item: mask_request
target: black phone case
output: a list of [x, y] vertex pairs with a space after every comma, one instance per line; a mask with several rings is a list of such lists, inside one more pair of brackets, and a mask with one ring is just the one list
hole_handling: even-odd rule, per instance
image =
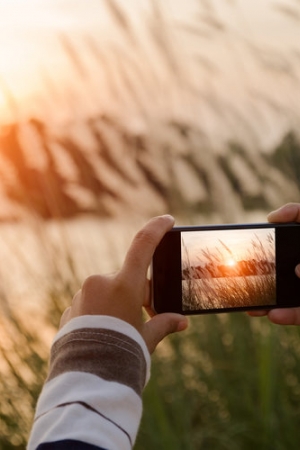
[[[266, 309], [282, 307], [291, 307], [300, 306], [300, 280], [295, 273], [295, 267], [300, 261], [300, 224], [285, 224], [258, 223], [252, 224], [210, 225], [195, 227], [175, 227], [165, 235], [155, 252], [152, 263], [152, 305], [154, 310], [159, 313], [164, 312], [176, 312], [184, 314], [200, 314], [239, 311], [257, 309]], [[214, 303], [204, 309], [201, 303], [201, 289], [197, 286], [202, 285], [202, 297], [204, 292], [203, 287], [206, 283], [206, 298], [208, 297], [209, 283], [216, 284], [217, 276], [205, 279], [198, 275], [191, 278], [190, 284], [196, 284], [200, 294], [199, 306], [193, 303], [193, 308], [184, 307], [183, 294], [185, 283], [185, 276], [182, 264], [182, 250], [181, 241], [182, 233], [199, 232], [199, 239], [203, 236], [202, 232], [206, 231], [218, 233], [227, 229], [236, 234], [243, 230], [251, 230], [255, 235], [255, 230], [261, 229], [272, 232], [275, 236], [274, 249], [274, 268], [271, 263], [267, 264], [266, 261], [252, 261], [252, 268], [261, 264], [260, 273], [250, 272], [251, 265], [249, 260], [239, 261], [237, 265], [241, 272], [236, 275], [241, 283], [250, 285], [250, 276], [259, 278], [261, 289], [261, 296], [265, 295], [264, 281], [269, 282], [274, 269], [274, 281], [272, 277], [273, 287], [275, 291], [275, 300], [266, 304], [258, 304], [258, 299], [254, 305], [251, 302], [237, 306], [231, 302], [229, 306], [224, 302], [221, 307], [214, 307]], [[221, 286], [226, 284], [226, 280], [232, 284], [234, 275], [230, 275], [219, 276], [219, 298], [223, 297]], [[226, 271], [226, 267], [221, 269]], [[198, 272], [202, 271], [198, 267]]]

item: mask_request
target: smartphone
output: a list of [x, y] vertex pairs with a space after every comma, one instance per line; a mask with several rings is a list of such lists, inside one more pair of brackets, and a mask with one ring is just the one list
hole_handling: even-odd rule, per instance
[[250, 224], [214, 225], [191, 227], [175, 227], [165, 235], [155, 251], [151, 265], [152, 279], [152, 306], [156, 313], [169, 312], [177, 312], [183, 314], [200, 314], [300, 306], [300, 280], [295, 273], [295, 267], [300, 261], [300, 224], [291, 223], [287, 224], [258, 223]]

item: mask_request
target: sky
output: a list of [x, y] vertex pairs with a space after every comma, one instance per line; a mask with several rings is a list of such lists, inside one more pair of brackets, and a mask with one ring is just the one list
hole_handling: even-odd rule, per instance
[[44, 83], [41, 74], [46, 73], [51, 77], [63, 79], [70, 70], [67, 60], [61, 49], [58, 36], [61, 32], [75, 36], [79, 33], [95, 30], [100, 27], [104, 29], [109, 23], [103, 13], [100, 1], [90, 0], [86, 2], [66, 0], [0, 0], [0, 113], [5, 114], [5, 106], [7, 102], [6, 92], [11, 92], [18, 102], [24, 103], [29, 102], [32, 94], [38, 94], [44, 90]]
[[202, 264], [203, 265], [208, 262], [207, 258], [203, 257], [203, 251], [220, 255], [223, 259], [223, 264], [234, 262], [244, 259], [249, 259], [249, 254], [254, 254], [253, 242], [259, 243], [259, 241], [264, 244], [266, 249], [270, 249], [268, 238], [272, 234], [274, 239], [275, 234], [275, 230], [271, 228], [266, 229], [259, 229], [227, 230], [192, 232], [182, 232], [182, 240], [184, 243], [184, 247], [182, 251], [183, 258], [185, 258], [186, 252], [184, 248], [186, 248], [189, 256], [191, 265]]
[[[62, 50], [58, 36], [63, 33], [75, 39], [87, 33], [97, 38], [103, 45], [111, 41], [114, 28], [108, 0], [0, 0], [0, 122], [7, 116], [11, 117], [14, 101], [18, 103], [18, 108], [29, 112], [34, 110], [39, 99], [44, 98], [47, 87], [46, 78], [56, 85], [67, 86], [71, 71], [70, 62]], [[201, 50], [193, 48], [192, 39], [182, 40], [181, 44], [196, 52], [199, 50], [202, 58], [207, 57], [222, 70], [222, 80], [214, 79], [208, 75], [203, 77], [203, 82], [220, 97], [233, 90], [243, 101], [244, 89], [240, 77], [269, 97], [269, 91], [273, 91], [276, 101], [283, 100], [277, 98], [279, 90], [273, 79], [273, 75], [269, 76], [256, 71], [252, 62], [244, 59], [244, 46], [236, 44], [250, 39], [254, 43], [276, 49], [275, 53], [260, 55], [266, 63], [280, 68], [285, 62], [277, 54], [279, 49], [285, 57], [300, 58], [300, 4], [295, 0], [202, 0], [162, 0], [157, 3], [164, 9], [168, 18], [179, 26], [183, 24], [185, 17], [190, 16], [195, 25], [205, 17], [209, 20], [213, 17], [226, 24], [231, 33], [216, 32], [213, 39], [207, 39]], [[146, 14], [152, 2], [151, 0], [114, 0], [114, 4], [118, 4], [129, 13], [132, 21], [137, 27], [144, 23], [139, 18]], [[300, 103], [290, 80], [280, 79], [281, 96], [285, 95], [285, 101], [290, 109]], [[209, 36], [212, 26], [203, 27], [203, 33]], [[292, 8], [297, 8], [299, 15], [291, 13]], [[199, 14], [199, 4], [203, 6]]]

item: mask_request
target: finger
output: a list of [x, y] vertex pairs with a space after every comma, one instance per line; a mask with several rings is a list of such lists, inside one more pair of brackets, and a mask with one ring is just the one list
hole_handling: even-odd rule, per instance
[[300, 278], [300, 264], [298, 264], [295, 268], [295, 272], [298, 277]]
[[269, 222], [300, 222], [300, 204], [294, 203], [289, 203], [270, 213], [267, 218]]
[[188, 321], [186, 317], [179, 314], [171, 313], [164, 313], [155, 316], [144, 324], [143, 331], [143, 337], [147, 345], [149, 352], [152, 353], [160, 341], [169, 334], [185, 330], [188, 325]]
[[138, 278], [144, 279], [146, 276], [148, 268], [151, 262], [152, 257], [157, 246], [167, 231], [168, 231], [174, 226], [174, 218], [168, 214], [164, 216], [161, 216], [151, 219], [137, 234], [133, 240], [131, 245], [128, 251], [122, 271], [126, 272], [127, 276], [136, 280]]
[[69, 320], [70, 313], [71, 307], [68, 307], [64, 312], [61, 317], [60, 322], [59, 328], [62, 328]]
[[148, 278], [146, 281], [145, 288], [145, 295], [143, 303], [143, 306], [146, 308], [150, 306], [151, 304], [151, 282]]
[[283, 309], [274, 309], [269, 311], [268, 316], [269, 320], [274, 323], [276, 324], [285, 325], [300, 325], [300, 308], [287, 308]]

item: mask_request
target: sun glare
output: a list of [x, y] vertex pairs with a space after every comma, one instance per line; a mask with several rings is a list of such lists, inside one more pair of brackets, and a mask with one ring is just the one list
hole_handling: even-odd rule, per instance
[[[35, 107], [33, 105], [41, 99], [48, 97], [49, 89], [52, 85], [64, 88], [66, 80], [73, 79], [74, 69], [70, 56], [59, 40], [60, 33], [70, 34], [72, 42], [76, 42], [82, 30], [96, 34], [99, 33], [99, 26], [109, 25], [107, 18], [108, 14], [103, 14], [104, 9], [102, 3], [97, 0], [90, 0], [88, 8], [84, 2], [64, 0], [12, 0], [0, 0], [0, 15], [1, 19], [0, 36], [0, 124], [7, 121], [16, 120], [15, 113], [18, 112], [18, 118], [23, 110], [25, 115], [31, 114]], [[92, 55], [88, 63], [95, 63]], [[62, 95], [62, 104], [66, 99]]]
[[235, 259], [233, 258], [231, 258], [226, 261], [226, 265], [229, 266], [233, 267], [236, 263]]

